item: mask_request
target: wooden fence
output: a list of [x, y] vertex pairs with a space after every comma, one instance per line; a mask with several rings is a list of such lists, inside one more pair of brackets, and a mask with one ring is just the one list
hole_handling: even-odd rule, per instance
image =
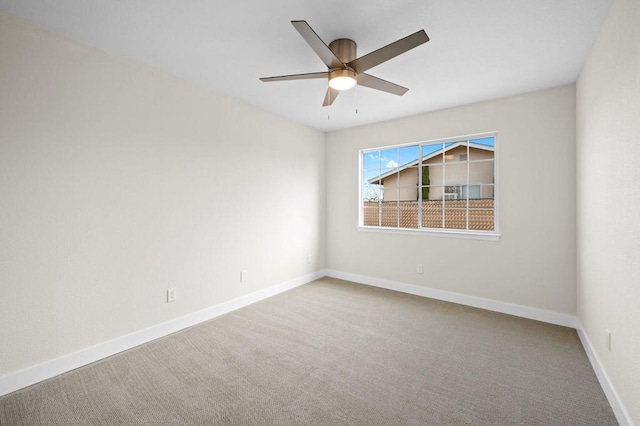
[[[464, 200], [435, 200], [422, 202], [422, 227], [433, 228], [464, 229], [488, 231], [494, 230], [494, 199], [478, 199], [474, 200]], [[389, 201], [385, 202], [363, 202], [363, 225], [417, 229], [419, 218], [419, 201]]]

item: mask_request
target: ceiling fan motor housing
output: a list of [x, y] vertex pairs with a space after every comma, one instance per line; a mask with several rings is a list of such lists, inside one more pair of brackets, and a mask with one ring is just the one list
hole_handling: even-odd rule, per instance
[[355, 41], [348, 39], [339, 39], [332, 41], [329, 45], [330, 50], [332, 51], [343, 64], [345, 64], [354, 60], [357, 58], [357, 45]]

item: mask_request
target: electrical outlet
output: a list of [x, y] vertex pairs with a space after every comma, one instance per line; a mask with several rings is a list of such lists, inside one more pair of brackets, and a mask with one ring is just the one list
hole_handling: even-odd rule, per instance
[[171, 288], [167, 290], [167, 303], [173, 302], [176, 301], [177, 293], [177, 292], [176, 288]]
[[423, 265], [421, 264], [416, 264], [416, 273], [419, 274], [423, 274]]
[[612, 337], [611, 332], [607, 329], [605, 329], [605, 341], [606, 347], [609, 352], [611, 352], [612, 346]]
[[246, 270], [242, 270], [240, 273], [240, 282], [244, 282], [248, 281], [248, 271]]

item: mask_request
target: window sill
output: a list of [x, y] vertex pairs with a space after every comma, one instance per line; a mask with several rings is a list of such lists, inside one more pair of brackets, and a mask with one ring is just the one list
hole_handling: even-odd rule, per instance
[[359, 231], [379, 233], [404, 234], [407, 235], [421, 235], [437, 237], [481, 240], [492, 241], [498, 241], [501, 235], [494, 232], [470, 231], [445, 230], [425, 229], [414, 229], [398, 228], [369, 226], [358, 226]]

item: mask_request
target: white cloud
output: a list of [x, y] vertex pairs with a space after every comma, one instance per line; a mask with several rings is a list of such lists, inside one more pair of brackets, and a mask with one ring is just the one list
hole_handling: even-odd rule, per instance
[[392, 160], [391, 160], [387, 162], [386, 167], [387, 168], [394, 168], [398, 167], [398, 163], [396, 161]]
[[372, 154], [374, 153], [369, 153], [368, 156], [371, 160], [376, 160], [378, 158], [377, 155]]

